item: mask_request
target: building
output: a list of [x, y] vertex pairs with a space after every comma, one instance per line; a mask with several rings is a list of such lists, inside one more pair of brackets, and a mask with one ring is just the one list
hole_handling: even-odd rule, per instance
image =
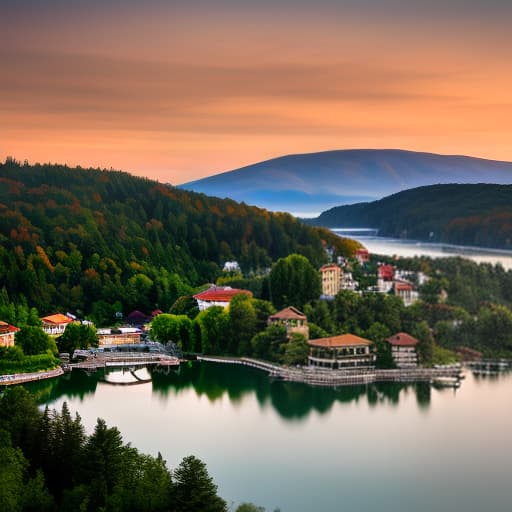
[[11, 325], [3, 321], [0, 321], [0, 347], [10, 347], [14, 346], [15, 342], [15, 333], [19, 331], [19, 328]]
[[305, 315], [293, 306], [291, 306], [282, 310], [275, 314], [268, 317], [268, 325], [276, 324], [283, 325], [286, 329], [288, 336], [294, 333], [302, 334], [309, 340], [309, 329], [306, 315]]
[[223, 267], [223, 272], [229, 272], [240, 273], [241, 269], [238, 262], [236, 261], [226, 261]]
[[416, 338], [406, 333], [400, 332], [385, 340], [391, 345], [392, 351], [392, 356], [395, 363], [398, 368], [415, 368], [418, 364], [418, 359], [416, 350], [416, 346], [419, 342]]
[[143, 326], [147, 324], [151, 321], [153, 317], [145, 314], [138, 310], [134, 310], [127, 315], [125, 319], [126, 323], [132, 326]]
[[344, 334], [338, 336], [309, 340], [310, 352], [307, 363], [311, 366], [328, 368], [332, 369], [351, 368], [373, 368], [375, 361], [375, 355], [372, 350], [373, 343], [369, 340], [352, 334]]
[[227, 307], [235, 295], [240, 294], [244, 294], [252, 298], [252, 292], [245, 290], [228, 287], [216, 286], [215, 285], [206, 290], [193, 296], [196, 299], [200, 312], [213, 306]]
[[334, 264], [323, 265], [320, 269], [322, 286], [322, 297], [334, 297], [339, 292], [341, 288], [341, 284], [342, 270], [338, 265]]
[[354, 280], [354, 279], [351, 272], [342, 272], [341, 279], [341, 289], [346, 290], [356, 291], [357, 290], [359, 285], [358, 281]]
[[394, 281], [393, 286], [393, 290], [394, 294], [400, 297], [403, 301], [405, 306], [409, 306], [415, 303], [419, 299], [419, 295], [414, 286], [410, 283], [403, 281]]
[[364, 248], [360, 248], [356, 250], [356, 258], [360, 265], [363, 265], [368, 262], [370, 257], [368, 249]]
[[378, 268], [378, 279], [382, 279], [384, 281], [393, 281], [395, 276], [395, 269], [393, 265], [385, 264], [381, 264]]
[[101, 346], [124, 345], [129, 344], [140, 344], [142, 331], [135, 327], [123, 327], [119, 328], [102, 328], [97, 330], [98, 344]]
[[67, 326], [71, 323], [75, 322], [76, 320], [67, 315], [59, 313], [41, 318], [43, 331], [52, 336], [59, 336], [63, 334]]

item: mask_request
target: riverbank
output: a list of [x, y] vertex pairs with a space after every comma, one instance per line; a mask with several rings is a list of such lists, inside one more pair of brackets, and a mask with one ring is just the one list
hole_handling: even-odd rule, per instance
[[271, 378], [293, 382], [299, 382], [322, 386], [345, 386], [365, 384], [380, 382], [429, 382], [435, 379], [445, 377], [460, 378], [464, 370], [460, 364], [442, 366], [431, 368], [390, 369], [349, 369], [335, 370], [306, 367], [287, 367], [251, 358], [244, 358], [212, 356], [197, 356], [197, 360], [202, 361], [230, 364], [237, 364], [254, 368], [267, 372]]
[[29, 382], [58, 377], [64, 375], [64, 370], [60, 367], [59, 367], [52, 370], [40, 372], [25, 373], [21, 373], [6, 375], [0, 375], [0, 386], [6, 386], [19, 384], [23, 384]]

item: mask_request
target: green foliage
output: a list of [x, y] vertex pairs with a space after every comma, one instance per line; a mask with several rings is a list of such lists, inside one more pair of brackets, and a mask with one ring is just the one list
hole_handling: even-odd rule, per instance
[[326, 226], [349, 226], [358, 227], [371, 226], [379, 229], [379, 234], [385, 236], [398, 237], [466, 245], [502, 248], [510, 248], [512, 243], [512, 185], [476, 184], [450, 184], [419, 187], [394, 194], [377, 201], [333, 208], [323, 213], [316, 219], [306, 220], [311, 224]]
[[171, 314], [178, 315], [185, 315], [191, 319], [195, 318], [199, 312], [197, 302], [191, 295], [187, 295], [178, 298], [171, 307], [169, 311]]
[[249, 355], [251, 347], [250, 342], [256, 332], [257, 318], [256, 311], [253, 304], [252, 298], [244, 294], [237, 294], [231, 300], [228, 313], [229, 317], [229, 325], [230, 343], [228, 348], [228, 352], [240, 356]]
[[375, 322], [370, 327], [365, 334], [367, 338], [374, 342], [376, 350], [376, 368], [394, 368], [395, 366], [392, 353], [391, 345], [386, 341], [392, 334], [388, 327], [379, 322]]
[[89, 325], [74, 323], [74, 322], [67, 325], [65, 331], [57, 340], [58, 347], [60, 352], [66, 352], [72, 355], [76, 349], [85, 349], [98, 346], [98, 341], [95, 327]]
[[237, 507], [235, 512], [265, 512], [265, 509], [254, 504], [250, 503], [242, 503]]
[[284, 347], [287, 342], [287, 334], [286, 329], [284, 326], [277, 324], [271, 324], [263, 331], [255, 335], [251, 341], [251, 344], [254, 357], [271, 361], [280, 361], [283, 353]]
[[437, 365], [446, 365], [453, 364], [459, 362], [460, 358], [452, 351], [448, 349], [442, 347], [434, 343], [433, 349], [432, 360], [432, 364]]
[[40, 327], [26, 326], [16, 333], [15, 338], [15, 343], [21, 347], [25, 355], [36, 355], [46, 353], [47, 351], [56, 354], [56, 348], [54, 340], [49, 337]]
[[0, 510], [26, 512], [43, 512], [57, 510], [67, 512], [126, 511], [149, 512], [174, 512], [197, 511], [225, 512], [227, 508], [224, 500], [217, 495], [217, 490], [203, 462], [192, 456], [186, 457], [174, 472], [175, 482], [160, 454], [156, 457], [140, 454], [135, 448], [125, 444], [119, 431], [99, 418], [92, 435], [87, 438], [79, 414], [72, 417], [65, 402], [61, 411], [39, 410], [32, 395], [25, 388], [15, 387], [7, 390], [0, 398]]
[[[293, 252], [305, 255], [316, 268], [326, 261], [325, 242], [339, 251], [353, 251], [345, 241], [326, 230], [309, 227], [287, 214], [273, 213], [229, 200], [209, 197], [118, 172], [50, 165], [21, 166], [10, 160], [0, 165], [0, 202], [4, 208], [0, 221], [0, 291], [0, 312], [6, 321], [17, 319], [17, 311], [3, 311], [3, 303], [31, 304], [44, 313], [57, 310], [81, 311], [85, 315], [91, 315], [99, 325], [111, 323], [115, 312], [137, 308], [147, 312], [156, 308], [167, 311], [180, 296], [191, 294], [193, 286], [206, 282], [214, 282], [221, 274], [221, 266], [227, 257], [239, 261], [245, 274], [253, 271], [257, 274], [270, 266], [272, 262]], [[257, 295], [265, 298], [265, 278], [253, 284], [261, 289]]]
[[292, 254], [284, 258], [279, 259], [272, 268], [269, 278], [271, 297], [274, 306], [278, 309], [288, 306], [294, 306], [302, 310], [306, 303], [319, 297], [321, 292], [321, 287], [320, 274], [305, 257], [297, 254]]
[[163, 313], [155, 317], [151, 323], [151, 327], [150, 334], [151, 338], [164, 344], [170, 341], [175, 342], [183, 351], [194, 351], [194, 342], [193, 338], [194, 334], [192, 321], [187, 315], [175, 315]]
[[224, 354], [228, 351], [230, 342], [229, 315], [222, 307], [217, 306], [213, 306], [199, 313], [195, 320], [199, 328], [200, 338], [200, 349], [203, 354]]
[[434, 342], [431, 330], [426, 321], [421, 321], [414, 326], [411, 332], [412, 336], [418, 339], [419, 342], [416, 347], [420, 364], [424, 366], [428, 366], [432, 365], [433, 359]]
[[309, 348], [307, 341], [304, 335], [296, 333], [292, 333], [289, 341], [285, 344], [282, 359], [283, 364], [290, 366], [293, 365], [302, 365], [307, 363]]
[[217, 487], [209, 475], [205, 464], [194, 456], [189, 456], [184, 458], [180, 465], [173, 472], [173, 476], [174, 480], [172, 488], [172, 493], [175, 512], [227, 512], [227, 505], [225, 501], [217, 495]]

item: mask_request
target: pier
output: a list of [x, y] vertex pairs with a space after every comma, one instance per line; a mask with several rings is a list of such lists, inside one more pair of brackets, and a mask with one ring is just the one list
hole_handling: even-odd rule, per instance
[[42, 372], [22, 373], [7, 375], [0, 375], [0, 386], [5, 386], [21, 384], [34, 381], [45, 379], [58, 377], [64, 374], [63, 368], [59, 367], [52, 370]]
[[327, 386], [362, 385], [378, 382], [429, 382], [436, 378], [447, 377], [459, 378], [462, 372], [461, 365], [452, 365], [432, 368], [384, 369], [345, 369], [339, 370], [323, 369], [315, 367], [286, 367], [276, 364], [250, 358], [223, 357], [217, 356], [197, 356], [197, 360], [202, 361], [232, 364], [237, 364], [254, 368], [267, 372], [270, 377], [280, 380], [294, 382], [301, 382], [314, 385]]
[[160, 353], [121, 352], [113, 352], [111, 353], [99, 353], [94, 356], [89, 357], [83, 361], [76, 363], [71, 363], [66, 365], [66, 369], [70, 371], [77, 369], [88, 371], [95, 371], [100, 368], [113, 367], [122, 367], [126, 366], [130, 367], [151, 365], [174, 366], [179, 366], [180, 360], [176, 357]]

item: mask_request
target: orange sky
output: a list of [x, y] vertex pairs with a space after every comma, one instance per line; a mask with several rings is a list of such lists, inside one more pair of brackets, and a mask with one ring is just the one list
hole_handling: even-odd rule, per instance
[[512, 160], [512, 2], [460, 0], [428, 2], [372, 0], [347, 1], [319, 0], [315, 3], [298, 0], [192, 2], [96, 0], [81, 2], [20, 0], [5, 8], [0, 18], [0, 160], [9, 155], [22, 159], [117, 168], [176, 184], [283, 154], [349, 148], [398, 148]]

